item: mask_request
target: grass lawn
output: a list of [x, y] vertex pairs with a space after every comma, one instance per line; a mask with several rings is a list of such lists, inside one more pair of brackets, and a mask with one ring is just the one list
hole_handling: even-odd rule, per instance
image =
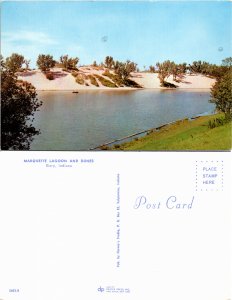
[[121, 145], [119, 149], [118, 148], [115, 150], [145, 150], [149, 151], [156, 150], [230, 150], [232, 137], [231, 132], [231, 122], [226, 124], [222, 126], [216, 127], [212, 129], [208, 128], [208, 121], [217, 118], [222, 117], [222, 114], [215, 115], [203, 116], [196, 119], [190, 121], [187, 119], [177, 121], [173, 124], [167, 125], [158, 131], [153, 131], [148, 134], [144, 137]]

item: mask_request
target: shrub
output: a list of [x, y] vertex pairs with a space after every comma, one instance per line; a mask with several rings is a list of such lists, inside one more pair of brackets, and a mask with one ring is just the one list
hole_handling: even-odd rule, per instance
[[124, 86], [122, 81], [118, 75], [110, 73], [107, 69], [104, 73], [102, 73], [103, 76], [107, 76], [108, 77], [118, 86], [122, 87]]
[[155, 67], [151, 65], [150, 67], [149, 65], [149, 72], [154, 73], [155, 73]]
[[177, 88], [178, 86], [169, 82], [165, 81], [161, 84], [161, 87], [173, 88]]
[[129, 87], [140, 88], [142, 88], [142, 86], [141, 86], [137, 83], [134, 81], [130, 79], [126, 79], [124, 82], [125, 85]]
[[114, 75], [110, 73], [108, 69], [107, 68], [104, 72], [104, 73], [101, 74], [104, 76], [110, 77], [110, 75]]
[[95, 87], [99, 87], [99, 85], [96, 79], [93, 75], [89, 75], [88, 78], [89, 79], [90, 79], [91, 84], [97, 86]]
[[217, 118], [213, 120], [209, 120], [208, 124], [208, 128], [212, 129], [216, 127], [222, 126], [227, 123], [228, 123], [229, 120], [225, 118]]
[[112, 88], [116, 88], [117, 86], [116, 84], [99, 75], [95, 74], [93, 75], [100, 81], [102, 85], [108, 87]]
[[121, 149], [121, 146], [119, 144], [115, 144], [114, 147], [116, 149]]
[[[125, 86], [137, 88], [141, 88], [143, 87], [139, 85], [139, 84], [132, 80], [127, 78], [127, 79], [122, 80], [119, 75], [110, 73], [107, 69], [102, 75], [105, 76], [109, 77], [114, 83], [116, 86], [114, 87], [123, 87]], [[104, 85], [103, 82], [102, 84]]]
[[76, 78], [76, 82], [79, 84], [83, 85], [85, 82], [84, 78], [80, 75], [77, 75]]
[[102, 150], [109, 150], [109, 147], [107, 145], [103, 145], [99, 148]]
[[78, 75], [78, 73], [74, 71], [72, 71], [71, 74], [73, 77], [77, 77]]
[[54, 75], [50, 72], [48, 73], [46, 73], [46, 78], [49, 80], [54, 80]]
[[43, 55], [39, 55], [37, 60], [37, 64], [39, 68], [43, 72], [49, 71], [49, 70], [55, 66], [55, 61], [51, 55], [47, 55], [41, 54]]
[[69, 58], [69, 56], [67, 55], [62, 55], [60, 58], [60, 62], [63, 66], [66, 69], [73, 70], [77, 70], [77, 65], [79, 61], [79, 58], [77, 57], [73, 58]]

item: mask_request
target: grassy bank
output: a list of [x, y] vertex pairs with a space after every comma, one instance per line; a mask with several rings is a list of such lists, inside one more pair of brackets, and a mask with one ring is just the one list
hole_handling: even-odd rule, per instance
[[135, 140], [118, 146], [114, 146], [115, 150], [146, 150], [150, 151], [155, 150], [227, 150], [231, 149], [231, 122], [221, 126], [210, 129], [208, 126], [208, 122], [223, 116], [220, 114], [215, 115], [204, 116], [191, 120], [186, 119], [178, 121], [172, 124], [165, 126], [158, 131], [152, 131], [144, 137]]

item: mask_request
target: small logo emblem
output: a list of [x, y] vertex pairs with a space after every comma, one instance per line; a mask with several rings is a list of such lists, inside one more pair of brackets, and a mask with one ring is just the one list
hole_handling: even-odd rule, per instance
[[104, 288], [101, 287], [101, 285], [98, 289], [99, 292], [104, 292]]

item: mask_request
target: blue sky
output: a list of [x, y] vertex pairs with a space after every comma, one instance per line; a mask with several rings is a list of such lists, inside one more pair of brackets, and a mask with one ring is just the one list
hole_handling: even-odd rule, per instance
[[54, 2], [27, 1], [27, 2], [2, 2], [1, 35], [1, 48], [4, 58], [15, 52], [23, 54], [27, 59], [31, 59], [33, 68], [38, 54], [52, 54], [57, 61], [62, 54], [80, 57], [80, 64], [91, 64], [95, 59], [98, 63], [104, 60], [105, 56], [110, 55], [119, 61], [129, 59], [138, 63], [140, 67], [153, 65], [158, 61], [169, 59], [178, 62], [185, 62], [190, 63], [194, 60], [205, 60], [210, 62], [220, 64], [222, 59], [231, 55], [232, 51], [231, 41], [232, 33], [231, 27], [232, 13], [232, 2], [219, 1], [207, 2], [114, 2]]

